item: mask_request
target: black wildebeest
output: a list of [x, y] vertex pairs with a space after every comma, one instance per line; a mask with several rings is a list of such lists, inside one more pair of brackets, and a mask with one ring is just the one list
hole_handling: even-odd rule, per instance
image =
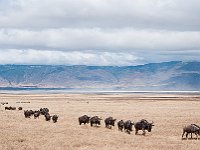
[[198, 136], [200, 133], [200, 127], [199, 126], [195, 124], [191, 124], [191, 125], [186, 126], [183, 128], [183, 132], [182, 137], [182, 139], [186, 131], [186, 139], [187, 139], [189, 132], [191, 135], [191, 140], [192, 138], [192, 134], [193, 132], [196, 136], [198, 140]]
[[11, 107], [11, 110], [16, 110], [16, 107]]
[[105, 124], [105, 127], [108, 128], [112, 128], [112, 126], [115, 126], [115, 121], [117, 120], [112, 118], [114, 117], [109, 117], [104, 120]]
[[53, 115], [52, 118], [53, 122], [56, 123], [58, 119], [58, 116], [57, 115]]
[[30, 114], [33, 115], [34, 115], [35, 111], [31, 110], [29, 110]]
[[89, 123], [89, 121], [90, 117], [86, 115], [84, 115], [78, 118], [79, 124], [80, 126], [83, 122], [84, 124]]
[[18, 110], [22, 110], [22, 107], [18, 107]]
[[7, 107], [6, 105], [5, 110], [10, 110], [10, 107]]
[[45, 114], [45, 119], [46, 121], [50, 121], [51, 119], [51, 117], [49, 113], [47, 114]]
[[121, 120], [117, 123], [118, 127], [118, 130], [123, 131], [124, 126], [124, 122], [125, 121]]
[[127, 120], [129, 121], [124, 122], [124, 131], [126, 131], [129, 135], [132, 130], [133, 132], [132, 127], [132, 126], [135, 124], [131, 122], [133, 121]]
[[8, 107], [5, 107], [5, 110], [16, 110], [16, 107], [10, 107], [12, 106]]
[[1, 102], [2, 105], [8, 104], [8, 102]]
[[35, 111], [34, 114], [34, 119], [38, 118], [39, 120], [40, 112], [41, 111]]
[[49, 113], [49, 109], [47, 108], [40, 108], [40, 111], [41, 115], [45, 115], [45, 114]]
[[144, 119], [140, 120], [141, 121], [135, 123], [134, 125], [135, 129], [135, 134], [138, 134], [138, 131], [141, 130], [143, 131], [143, 135], [147, 134], [146, 133], [145, 130], [148, 130], [146, 131], [151, 132], [152, 126], [154, 126], [152, 121], [152, 123], [149, 123], [147, 120]]
[[24, 110], [25, 119], [26, 118], [30, 118], [32, 114], [31, 111], [27, 110]]
[[100, 121], [103, 120], [97, 116], [93, 116], [95, 117], [91, 117], [90, 120], [90, 125], [93, 126], [93, 124], [100, 125], [101, 125]]

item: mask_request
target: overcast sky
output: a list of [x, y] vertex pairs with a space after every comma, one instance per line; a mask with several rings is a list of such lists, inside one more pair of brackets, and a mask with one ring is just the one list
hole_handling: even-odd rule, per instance
[[0, 64], [55, 64], [70, 65], [113, 65], [118, 66], [143, 64], [147, 63], [177, 60], [188, 61], [200, 61], [200, 0], [0, 0]]

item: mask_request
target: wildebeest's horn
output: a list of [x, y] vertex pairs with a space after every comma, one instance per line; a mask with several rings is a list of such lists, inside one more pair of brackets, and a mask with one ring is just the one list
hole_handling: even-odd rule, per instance
[[153, 121], [149, 124], [153, 124], [154, 122]]

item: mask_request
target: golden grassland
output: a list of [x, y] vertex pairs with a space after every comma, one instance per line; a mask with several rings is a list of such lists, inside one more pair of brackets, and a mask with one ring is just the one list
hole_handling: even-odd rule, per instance
[[[0, 149], [3, 150], [54, 150], [109, 150], [114, 150], [118, 149], [125, 150], [136, 150], [140, 149], [144, 150], [148, 149], [149, 150], [170, 150], [174, 149], [185, 150], [200, 150], [200, 140], [192, 139], [182, 140], [181, 136], [183, 127], [188, 124], [195, 123], [200, 125], [200, 95], [181, 95], [147, 94], [144, 95], [140, 94], [85, 94], [43, 94], [39, 95], [33, 94], [0, 94], [0, 101], [10, 103], [7, 105], [1, 105], [0, 110]], [[155, 126], [153, 128], [151, 133], [147, 132], [146, 136], [140, 135], [135, 135], [134, 131], [130, 134], [118, 131], [117, 126], [110, 129], [105, 128], [103, 119], [100, 127], [90, 127], [89, 124], [80, 126], [78, 123], [78, 117], [85, 114], [92, 116], [98, 115], [104, 119], [107, 117], [111, 116], [119, 120], [131, 120], [134, 122], [142, 119], [146, 119], [149, 121], [154, 121]], [[24, 117], [23, 111], [15, 110], [4, 110], [4, 106], [10, 106], [17, 107], [22, 106], [24, 110], [37, 110], [43, 107], [46, 107], [50, 109], [50, 114], [59, 114], [58, 123], [46, 122], [43, 115], [38, 119], [33, 118], [29, 119]], [[29, 103], [20, 103], [22, 102], [31, 102]]]

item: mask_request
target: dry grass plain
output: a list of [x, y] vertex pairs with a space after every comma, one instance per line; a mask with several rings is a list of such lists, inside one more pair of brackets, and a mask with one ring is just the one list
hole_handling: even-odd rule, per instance
[[[143, 95], [137, 94], [112, 94], [108, 95], [86, 94], [46, 94], [40, 95], [4, 94], [0, 94], [0, 101], [10, 103], [6, 106], [13, 106], [17, 107], [22, 106], [24, 110], [29, 109], [36, 110], [42, 107], [48, 107], [50, 110], [50, 114], [59, 114], [58, 123], [46, 122], [43, 116], [38, 119], [33, 118], [29, 119], [25, 118], [22, 111], [15, 110], [4, 110], [5, 105], [0, 107], [0, 149], [3, 150], [55, 150], [110, 150], [136, 150], [140, 149], [145, 150], [170, 150], [174, 149], [185, 150], [200, 150], [200, 140], [182, 140], [181, 137], [183, 126], [193, 123], [200, 124], [200, 95], [165, 95], [161, 94], [157, 95], [147, 94]], [[101, 127], [90, 127], [90, 125], [78, 125], [78, 117], [85, 114], [92, 116], [97, 115], [103, 118], [112, 116], [118, 119], [137, 121], [144, 118], [150, 121], [154, 121], [155, 126], [153, 128], [151, 133], [147, 133], [146, 136], [138, 135], [134, 135], [134, 130], [130, 135], [119, 131], [116, 126], [111, 129], [105, 129], [103, 120]], [[29, 103], [16, 103], [18, 102], [31, 102]]]

